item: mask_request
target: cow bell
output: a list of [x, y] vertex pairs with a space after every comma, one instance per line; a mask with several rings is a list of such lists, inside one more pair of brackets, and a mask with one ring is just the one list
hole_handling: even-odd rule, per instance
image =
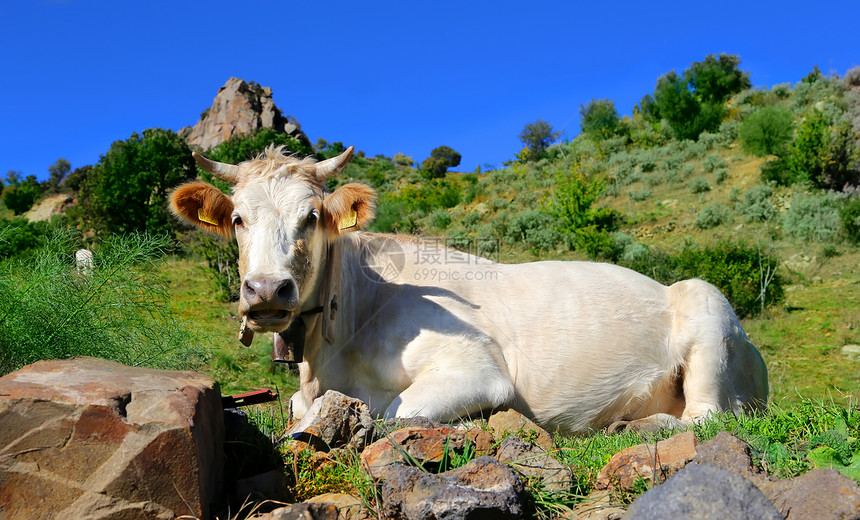
[[247, 318], [244, 318], [241, 325], [239, 330], [238, 337], [239, 341], [245, 346], [250, 346], [253, 340], [254, 335], [254, 331], [248, 326], [247, 322]]
[[303, 350], [306, 332], [306, 328], [304, 322], [301, 318], [296, 318], [288, 329], [283, 332], [274, 334], [273, 341], [273, 351], [272, 358], [273, 362], [287, 363], [293, 366], [303, 361]]

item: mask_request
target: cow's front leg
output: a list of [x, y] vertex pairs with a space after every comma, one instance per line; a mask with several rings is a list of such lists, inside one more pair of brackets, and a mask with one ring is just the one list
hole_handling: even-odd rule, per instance
[[308, 408], [301, 390], [299, 390], [292, 395], [289, 401], [290, 405], [290, 413], [292, 418], [297, 419], [301, 419], [306, 413]]
[[385, 418], [424, 416], [432, 420], [447, 422], [466, 418], [483, 410], [500, 407], [510, 402], [514, 396], [514, 388], [510, 381], [500, 375], [481, 378], [466, 378], [453, 374], [443, 375], [433, 374], [418, 378], [389, 405], [385, 412]]

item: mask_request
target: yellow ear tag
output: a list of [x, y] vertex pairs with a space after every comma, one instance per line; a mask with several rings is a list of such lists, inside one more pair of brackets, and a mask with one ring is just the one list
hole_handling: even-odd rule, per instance
[[218, 224], [217, 222], [212, 220], [211, 217], [210, 217], [203, 212], [202, 208], [198, 208], [197, 212], [199, 221], [209, 224], [213, 226], [217, 226]]
[[356, 226], [357, 222], [357, 212], [354, 208], [348, 214], [341, 218], [338, 224], [338, 229], [341, 230], [347, 229]]

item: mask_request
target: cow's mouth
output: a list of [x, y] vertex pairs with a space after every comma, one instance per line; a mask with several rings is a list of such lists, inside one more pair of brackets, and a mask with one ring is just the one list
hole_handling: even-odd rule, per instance
[[252, 327], [256, 328], [263, 327], [268, 327], [284, 325], [290, 320], [290, 312], [285, 309], [264, 309], [262, 310], [252, 310], [247, 313], [248, 320], [251, 322]]

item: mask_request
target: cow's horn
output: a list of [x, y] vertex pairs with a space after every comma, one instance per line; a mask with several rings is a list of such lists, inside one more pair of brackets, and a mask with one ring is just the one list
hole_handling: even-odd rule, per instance
[[213, 161], [201, 155], [196, 152], [192, 152], [192, 156], [202, 168], [223, 180], [232, 183], [237, 183], [240, 177], [240, 170], [238, 166], [219, 162]]
[[354, 147], [351, 146], [338, 156], [317, 163], [316, 168], [316, 174], [318, 179], [323, 180], [328, 178], [336, 174], [344, 168], [350, 160], [353, 153]]

